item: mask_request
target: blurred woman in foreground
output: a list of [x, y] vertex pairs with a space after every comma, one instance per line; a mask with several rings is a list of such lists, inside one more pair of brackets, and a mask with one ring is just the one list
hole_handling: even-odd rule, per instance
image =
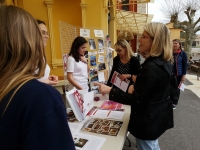
[[[13, 6], [0, 5], [0, 78], [0, 145], [0, 150], [52, 150], [65, 150], [63, 149], [75, 150], [74, 144], [68, 124], [67, 119], [66, 110], [59, 92], [51, 86], [38, 81], [37, 79], [43, 76], [46, 65], [46, 58], [44, 50], [44, 45], [41, 33], [37, 23], [31, 15], [23, 9]], [[38, 69], [38, 74], [34, 73], [36, 69]]]

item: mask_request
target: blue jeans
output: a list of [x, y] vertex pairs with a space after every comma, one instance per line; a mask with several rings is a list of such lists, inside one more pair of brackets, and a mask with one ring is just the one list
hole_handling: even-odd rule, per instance
[[136, 139], [137, 150], [160, 150], [159, 146], [158, 139], [154, 140], [141, 140], [137, 138]]

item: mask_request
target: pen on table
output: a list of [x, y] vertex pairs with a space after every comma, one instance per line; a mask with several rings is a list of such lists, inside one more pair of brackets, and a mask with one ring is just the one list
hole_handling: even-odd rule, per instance
[[111, 111], [109, 111], [109, 114], [108, 112], [107, 117], [110, 115]]

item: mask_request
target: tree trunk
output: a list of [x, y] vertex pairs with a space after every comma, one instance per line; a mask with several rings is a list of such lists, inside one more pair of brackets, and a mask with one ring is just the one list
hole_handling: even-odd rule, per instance
[[184, 50], [189, 58], [190, 55], [191, 57], [192, 43], [193, 42], [191, 33], [186, 32], [185, 39], [185, 43]]

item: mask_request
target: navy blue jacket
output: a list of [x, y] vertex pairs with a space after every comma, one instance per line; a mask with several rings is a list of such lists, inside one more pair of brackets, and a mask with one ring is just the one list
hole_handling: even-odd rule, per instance
[[181, 76], [186, 75], [187, 67], [187, 57], [186, 53], [182, 50], [181, 51], [175, 58], [174, 56], [174, 61], [173, 74], [177, 76]]
[[71, 133], [68, 124], [67, 119], [66, 110], [59, 92], [51, 86], [40, 82], [34, 79], [34, 80], [29, 81], [22, 86], [15, 95], [9, 105], [3, 116], [1, 116], [9, 99], [12, 93], [12, 91], [6, 96], [0, 104], [0, 150], [75, 150], [74, 142], [73, 142]]

